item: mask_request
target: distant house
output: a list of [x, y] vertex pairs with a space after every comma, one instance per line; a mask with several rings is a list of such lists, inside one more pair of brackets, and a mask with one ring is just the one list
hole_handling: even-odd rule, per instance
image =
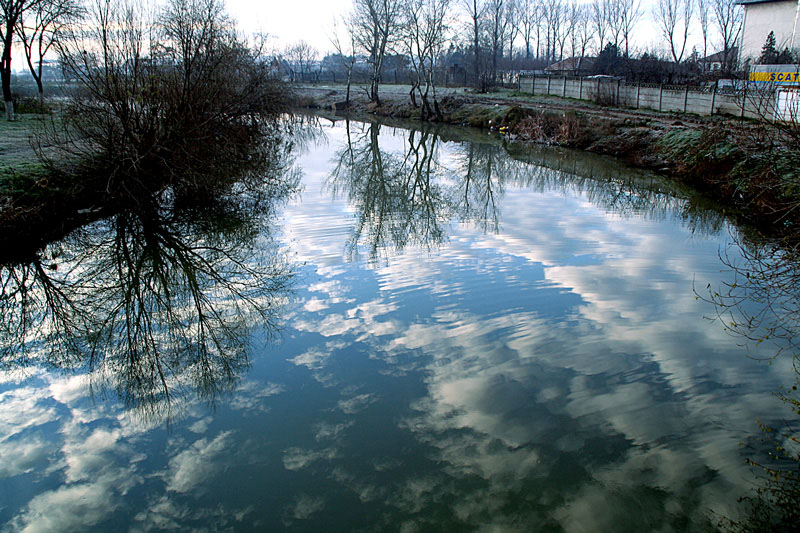
[[545, 72], [552, 75], [567, 76], [581, 76], [590, 74], [594, 71], [595, 58], [587, 57], [572, 57], [552, 64], [545, 68]]
[[738, 0], [738, 4], [744, 8], [744, 14], [740, 46], [739, 65], [751, 63], [758, 58], [770, 32], [774, 32], [778, 51], [787, 48], [796, 52], [800, 51], [800, 0]]
[[700, 59], [698, 62], [703, 70], [707, 72], [714, 72], [723, 70], [723, 68], [726, 62], [730, 65], [734, 62], [738, 56], [738, 47], [733, 47], [725, 53], [725, 51], [721, 51], [710, 55]]

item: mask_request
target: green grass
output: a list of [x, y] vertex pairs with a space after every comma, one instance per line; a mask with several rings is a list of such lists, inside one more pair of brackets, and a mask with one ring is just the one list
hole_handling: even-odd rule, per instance
[[34, 133], [40, 124], [41, 116], [32, 114], [18, 114], [15, 121], [11, 122], [0, 119], [0, 196], [9, 197], [20, 197], [31, 191], [39, 180], [47, 176], [47, 169], [41, 162], [33, 147], [31, 140]]
[[0, 175], [15, 174], [23, 174], [33, 171], [39, 171], [43, 168], [32, 146], [31, 140], [34, 132], [39, 126], [41, 115], [23, 114], [18, 114], [15, 121], [11, 122], [0, 119]]

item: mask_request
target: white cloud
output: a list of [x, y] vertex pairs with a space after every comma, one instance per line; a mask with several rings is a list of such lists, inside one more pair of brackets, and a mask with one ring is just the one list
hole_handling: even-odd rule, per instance
[[10, 440], [0, 441], [0, 479], [18, 475], [29, 472], [46, 458], [52, 449], [51, 445], [38, 437], [30, 439]]
[[0, 435], [5, 439], [26, 429], [42, 425], [57, 420], [58, 416], [55, 409], [51, 406], [45, 406], [46, 398], [42, 390], [31, 386], [27, 386], [0, 393]]
[[283, 464], [286, 469], [294, 471], [302, 469], [319, 460], [332, 460], [338, 456], [338, 451], [334, 448], [329, 448], [318, 450], [308, 450], [295, 447], [284, 450], [283, 455]]
[[179, 453], [170, 460], [167, 478], [167, 490], [172, 492], [185, 493], [190, 492], [196, 489], [210, 478], [222, 467], [221, 463], [226, 453], [233, 444], [232, 431], [227, 431], [219, 434], [212, 441], [204, 438], [196, 441], [188, 448]]
[[323, 510], [325, 506], [325, 502], [324, 498], [318, 497], [313, 497], [303, 494], [298, 497], [292, 511], [293, 518], [300, 520], [304, 520], [309, 518], [313, 515]]
[[355, 414], [367, 408], [371, 404], [377, 402], [378, 398], [373, 394], [362, 394], [338, 402], [339, 409], [346, 414]]

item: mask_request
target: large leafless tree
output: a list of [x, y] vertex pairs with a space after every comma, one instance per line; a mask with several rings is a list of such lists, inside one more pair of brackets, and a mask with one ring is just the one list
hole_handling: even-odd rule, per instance
[[[515, 20], [518, 32], [522, 37], [525, 44], [525, 58], [529, 59], [533, 56], [538, 58], [539, 52], [539, 40], [538, 36], [541, 29], [542, 11], [539, 3], [533, 0], [517, 0], [515, 5], [517, 12]], [[532, 55], [531, 44], [535, 33], [537, 35], [536, 42], [536, 46]]]
[[[703, 40], [703, 58], [707, 57], [708, 53], [708, 44], [710, 28], [709, 21], [711, 2], [710, 0], [697, 0], [697, 16]], [[703, 62], [703, 67], [705, 70], [705, 62]]]
[[318, 57], [318, 51], [303, 40], [301, 40], [285, 48], [284, 56], [290, 66], [292, 74], [293, 81], [308, 81], [308, 76], [311, 70], [311, 66]]
[[44, 0], [0, 0], [0, 41], [2, 41], [2, 55], [0, 59], [0, 77], [2, 81], [3, 98], [5, 106], [6, 120], [14, 120], [13, 96], [11, 92], [12, 52], [18, 28], [27, 13], [37, 8]]
[[[506, 5], [503, 28], [503, 32], [508, 48], [508, 56], [509, 60], [513, 60], [514, 54], [514, 43], [519, 33], [519, 26], [517, 23], [517, 19], [519, 14], [517, 6], [518, 0], [506, 0]], [[501, 47], [501, 58], [503, 55], [503, 51]]]
[[642, 8], [639, 0], [620, 0], [619, 3], [621, 35], [624, 45], [624, 53], [627, 58], [630, 54], [630, 44], [632, 32], [642, 16]]
[[613, 0], [593, 0], [591, 5], [592, 13], [592, 19], [595, 29], [595, 34], [598, 40], [598, 51], [602, 51], [605, 47], [609, 28], [609, 17], [610, 5]]
[[38, 2], [17, 24], [17, 32], [20, 38], [29, 70], [37, 85], [40, 101], [44, 98], [43, 76], [44, 58], [52, 49], [65, 28], [70, 24], [76, 24], [82, 15], [83, 9], [76, 0], [51, 0]]
[[503, 34], [505, 18], [505, 0], [488, 0], [486, 9], [489, 28], [489, 34], [491, 49], [491, 81], [495, 84], [497, 77], [497, 72], [498, 56], [502, 53]]
[[546, 26], [546, 32], [547, 48], [545, 56], [548, 60], [553, 61], [562, 59], [567, 34], [565, 26], [565, 22], [567, 17], [567, 10], [565, 4], [560, 0], [545, 0], [543, 4], [544, 14], [544, 19]]
[[448, 22], [448, 12], [451, 0], [404, 0], [401, 38], [402, 48], [409, 58], [415, 75], [411, 93], [412, 101], [416, 101], [416, 96], [420, 97], [421, 117], [424, 120], [435, 117], [441, 120], [441, 116], [436, 95], [435, 72], [447, 38]]
[[723, 63], [723, 69], [729, 71], [732, 67], [735, 60], [733, 49], [739, 37], [742, 27], [742, 13], [741, 8], [736, 0], [711, 0], [714, 23], [722, 41]]
[[485, 89], [484, 79], [482, 68], [482, 49], [485, 24], [485, 17], [486, 7], [485, 0], [461, 0], [461, 9], [466, 14], [468, 39], [472, 53], [474, 83], [481, 89]]
[[382, 70], [387, 50], [389, 50], [398, 32], [398, 26], [400, 22], [401, 3], [395, 0], [354, 0], [353, 25], [355, 32], [355, 39], [360, 48], [365, 52], [372, 70], [369, 97], [372, 103], [380, 104], [379, 91]]
[[569, 6], [569, 25], [571, 29], [570, 36], [572, 56], [579, 58], [576, 68], [581, 70], [582, 64], [582, 60], [586, 54], [589, 44], [594, 36], [594, 27], [592, 23], [591, 16], [590, 5], [580, 3], [576, 0], [573, 0]]
[[356, 51], [355, 30], [351, 15], [342, 17], [341, 26], [335, 20], [334, 25], [333, 35], [330, 40], [338, 56], [340, 62], [346, 73], [346, 93], [345, 106], [349, 108], [350, 104], [351, 89], [353, 72], [356, 61]]
[[689, 35], [694, 4], [694, 0], [658, 0], [653, 12], [655, 21], [659, 28], [669, 47], [670, 53], [675, 63], [681, 63], [685, 53]]

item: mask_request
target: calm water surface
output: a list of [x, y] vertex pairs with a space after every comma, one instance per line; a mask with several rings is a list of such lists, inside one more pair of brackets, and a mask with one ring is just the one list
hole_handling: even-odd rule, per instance
[[[192, 246], [206, 250], [198, 256], [210, 310], [217, 309], [222, 342], [206, 352], [193, 337], [202, 327], [191, 320], [191, 304], [175, 313], [178, 326], [156, 335], [153, 354], [127, 357], [144, 336], [118, 348], [105, 345], [106, 363], [59, 364], [31, 358], [5, 365], [0, 376], [0, 521], [4, 529], [34, 531], [203, 529], [330, 531], [697, 531], [713, 512], [733, 516], [752, 479], [739, 443], [757, 432], [756, 418], [778, 412], [773, 391], [793, 380], [790, 360], [758, 365], [712, 316], [715, 308], [695, 295], [731, 279], [719, 251], [736, 256], [735, 228], [651, 176], [631, 173], [609, 161], [542, 149], [510, 157], [498, 139], [474, 132], [464, 141], [451, 132], [412, 131], [385, 126], [338, 122], [324, 125], [295, 162], [302, 173], [301, 189], [256, 222], [210, 233], [196, 221], [169, 221], [173, 228], [193, 229]], [[130, 249], [148, 250], [150, 239], [120, 238], [120, 218], [95, 223], [78, 239], [55, 245], [72, 275], [95, 284], [92, 300], [107, 314], [113, 296], [96, 297], [123, 253], [102, 251], [130, 239]], [[238, 292], [209, 274], [215, 267], [240, 284], [250, 301], [269, 309], [265, 315], [237, 305]], [[45, 350], [59, 338], [58, 323], [29, 337], [27, 350]], [[254, 275], [271, 282], [248, 294]], [[168, 251], [184, 248], [156, 232]], [[161, 309], [144, 299], [129, 310]], [[161, 361], [168, 373], [162, 382], [153, 370]], [[226, 242], [237, 253], [219, 255]]]

